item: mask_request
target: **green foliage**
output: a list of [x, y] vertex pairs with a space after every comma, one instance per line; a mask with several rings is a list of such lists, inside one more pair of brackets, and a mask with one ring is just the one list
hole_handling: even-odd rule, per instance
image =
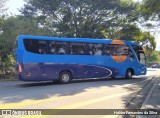
[[148, 56], [148, 54], [146, 54], [147, 60], [149, 64], [150, 67], [151, 65], [151, 64], [155, 63], [159, 63], [160, 65], [160, 51], [155, 51], [151, 52]]
[[156, 42], [154, 36], [153, 36], [148, 32], [141, 32], [139, 36], [136, 38], [136, 42], [137, 42], [142, 46], [146, 48], [146, 50], [150, 51], [154, 51], [156, 47]]
[[119, 39], [124, 40], [133, 41], [137, 40], [137, 38], [141, 33], [140, 29], [135, 25], [128, 25], [124, 27], [123, 27], [120, 32], [120, 34], [121, 34]]
[[[129, 24], [125, 25], [122, 29], [115, 31], [112, 35], [112, 39], [119, 39], [124, 40], [133, 41], [139, 44], [145, 48], [146, 50], [151, 52], [155, 50], [156, 46], [156, 42], [154, 37], [148, 32], [143, 32], [134, 24], [133, 26], [132, 24], [130, 25]], [[101, 32], [104, 33], [106, 35], [104, 30]]]
[[0, 69], [1, 67], [0, 74], [14, 73], [15, 72], [14, 67], [15, 69], [15, 60], [13, 54], [9, 54], [11, 55], [7, 55], [7, 57], [5, 57], [5, 59], [0, 58]]
[[10, 17], [6, 19], [3, 19], [3, 21], [0, 26], [3, 29], [0, 29], [4, 32], [0, 35], [0, 58], [1, 58], [0, 62], [1, 72], [6, 73], [8, 69], [9, 70], [11, 71], [14, 69], [10, 69], [14, 67], [12, 65], [13, 61], [13, 49], [15, 48], [16, 42], [16, 37], [21, 34], [28, 35], [26, 34], [33, 35], [47, 35], [46, 31], [42, 28], [41, 27], [40, 29], [38, 24], [35, 20], [31, 19], [27, 19], [22, 17]]
[[147, 19], [151, 18], [151, 17], [155, 19], [155, 18], [159, 18], [160, 20], [160, 11], [159, 13], [160, 9], [160, 0], [143, 0], [143, 2], [140, 8], [141, 8], [140, 11], [143, 16]]
[[[28, 0], [26, 5], [25, 6], [21, 11], [22, 14], [27, 17], [37, 17], [40, 23], [55, 36], [56, 35], [62, 37], [90, 37], [103, 38], [105, 37], [103, 33], [102, 32], [103, 30], [108, 33], [107, 35], [109, 38], [112, 37], [112, 33], [118, 28], [122, 27], [123, 24], [129, 23], [134, 21], [136, 16], [136, 5], [130, 0], [76, 0]], [[112, 27], [113, 29], [110, 28]]]

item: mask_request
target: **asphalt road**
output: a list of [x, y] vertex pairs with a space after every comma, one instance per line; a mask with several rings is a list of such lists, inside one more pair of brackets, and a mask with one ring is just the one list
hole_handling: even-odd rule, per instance
[[[59, 84], [51, 82], [30, 82], [16, 81], [12, 81], [0, 82], [0, 109], [124, 109], [137, 108], [141, 106], [146, 96], [153, 84], [156, 77], [159, 76], [160, 70], [149, 69], [149, 70], [146, 76], [140, 76], [133, 79], [125, 80], [127, 79], [102, 79], [82, 80], [74, 81], [69, 84]], [[87, 117], [97, 117], [95, 118], [104, 117], [102, 118], [109, 117], [117, 117], [118, 115], [109, 116], [107, 115], [95, 115], [87, 115]], [[70, 117], [74, 115], [60, 116], [61, 115], [55, 116], [54, 114], [54, 117]], [[32, 116], [35, 117], [53, 117], [53, 116]], [[27, 116], [8, 116], [11, 117], [29, 117]], [[77, 117], [82, 117], [86, 113], [81, 112], [82, 115]], [[9, 117], [7, 116], [1, 116], [4, 117]]]

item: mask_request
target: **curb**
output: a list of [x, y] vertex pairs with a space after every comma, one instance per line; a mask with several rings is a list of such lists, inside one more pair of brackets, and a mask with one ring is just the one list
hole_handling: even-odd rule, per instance
[[[155, 77], [156, 80], [154, 81], [153, 86], [152, 86], [150, 91], [149, 92], [149, 93], [143, 103], [140, 109], [148, 109], [146, 107], [147, 103], [151, 97], [156, 85], [157, 81], [159, 80], [158, 77]], [[159, 116], [155, 115], [149, 116], [151, 115], [136, 115], [136, 118], [152, 118], [150, 117], [155, 118], [159, 118]]]
[[149, 100], [153, 92], [155, 87], [158, 80], [157, 76], [156, 79], [150, 91], [149, 90], [149, 94], [147, 96], [140, 109], [145, 109], [145, 107], [147, 104], [147, 103]]

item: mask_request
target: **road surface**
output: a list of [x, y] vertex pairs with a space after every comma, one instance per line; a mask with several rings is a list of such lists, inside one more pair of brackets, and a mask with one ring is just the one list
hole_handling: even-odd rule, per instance
[[[133, 79], [125, 80], [127, 79], [102, 79], [82, 80], [74, 81], [69, 84], [59, 84], [51, 82], [34, 82], [12, 81], [0, 82], [0, 109], [39, 109], [63, 109], [61, 110], [68, 109], [102, 109], [100, 110], [107, 109], [131, 109], [140, 108], [151, 87], [154, 85], [155, 80], [159, 78], [160, 70], [149, 69], [149, 70], [146, 76], [140, 76]], [[118, 115], [113, 115], [97, 114], [95, 110], [91, 110], [92, 113], [88, 113], [87, 117], [101, 118], [114, 117], [123, 117]], [[32, 117], [44, 117], [48, 118], [57, 117], [63, 118], [61, 117], [76, 117], [72, 113], [69, 115], [56, 115], [52, 116], [46, 113], [47, 114], [42, 116], [38, 115]], [[23, 118], [32, 116], [15, 115], [9, 116], [1, 116], [4, 118], [10, 117], [9, 118], [23, 117]], [[85, 114], [83, 110], [78, 110], [79, 117], [84, 117]]]

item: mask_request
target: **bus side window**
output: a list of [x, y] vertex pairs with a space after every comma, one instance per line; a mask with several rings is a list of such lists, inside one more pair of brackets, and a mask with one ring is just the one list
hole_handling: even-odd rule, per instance
[[120, 56], [124, 55], [128, 55], [129, 53], [129, 47], [126, 45], [112, 44], [108, 45], [105, 47], [105, 54], [108, 55]]
[[94, 55], [102, 55], [102, 50], [99, 48], [95, 48]]
[[41, 47], [39, 47], [38, 52], [39, 50], [39, 54], [45, 54], [45, 50]]
[[92, 44], [93, 55], [102, 55], [102, 48], [103, 50], [102, 44]]
[[73, 55], [77, 54], [77, 45], [76, 47], [75, 43], [70, 43], [70, 51], [71, 55]]
[[71, 43], [70, 50], [71, 50], [71, 54], [74, 55], [86, 55], [87, 54], [87, 50], [86, 43]]
[[104, 45], [104, 48], [103, 55], [111, 55], [111, 50], [110, 45]]
[[68, 54], [69, 52], [69, 46], [68, 42], [61, 41], [57, 41], [56, 44], [57, 55], [58, 54]]
[[119, 48], [120, 55], [128, 55], [129, 53], [129, 47], [125, 45], [120, 45]]
[[50, 49], [50, 53], [52, 54], [56, 54], [56, 47], [54, 46], [53, 45]]
[[93, 51], [93, 45], [92, 44], [88, 44], [88, 51], [89, 55], [93, 55], [94, 54]]
[[59, 46], [58, 53], [59, 54], [66, 54], [66, 52], [64, 48], [64, 46]]
[[39, 47], [38, 40], [26, 39], [24, 39], [24, 43], [26, 51], [34, 53], [39, 54]]
[[48, 49], [48, 45], [47, 41], [43, 40], [38, 40], [39, 50], [38, 50], [40, 54], [48, 54], [49, 53]]
[[56, 46], [55, 41], [49, 41], [49, 53], [52, 54], [56, 54]]

